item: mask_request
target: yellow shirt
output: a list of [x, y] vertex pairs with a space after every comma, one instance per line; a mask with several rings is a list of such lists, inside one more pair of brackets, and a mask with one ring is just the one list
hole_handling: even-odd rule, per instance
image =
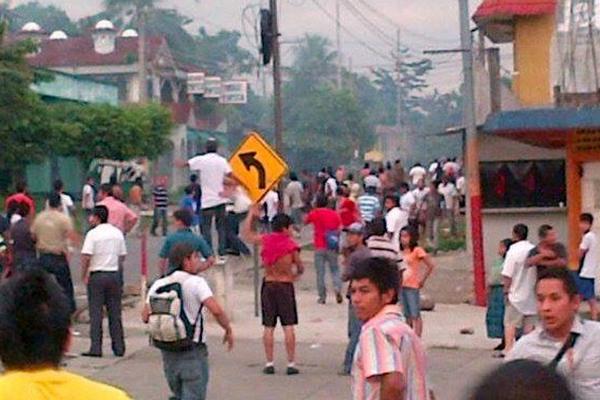
[[63, 370], [44, 369], [35, 371], [20, 371], [8, 372], [0, 376], [0, 399], [25, 400], [131, 400], [123, 391], [107, 385], [95, 382], [81, 376], [73, 374]]

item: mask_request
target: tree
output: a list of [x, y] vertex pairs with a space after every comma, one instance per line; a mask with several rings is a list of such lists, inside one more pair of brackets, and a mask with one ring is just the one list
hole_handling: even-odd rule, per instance
[[68, 16], [64, 10], [53, 5], [45, 6], [36, 1], [32, 1], [18, 6], [9, 12], [9, 25], [12, 32], [17, 31], [26, 23], [32, 21], [38, 23], [45, 31], [50, 32], [57, 30], [64, 30], [68, 35], [73, 36], [79, 34], [80, 32], [77, 26]]
[[171, 115], [169, 110], [158, 104], [136, 105], [129, 105], [122, 107], [117, 107], [105, 104], [95, 105], [84, 105], [72, 103], [63, 103], [49, 106], [47, 115], [48, 119], [47, 129], [56, 132], [52, 137], [51, 147], [57, 155], [74, 156], [80, 159], [83, 165], [88, 165], [95, 158], [105, 158], [124, 161], [138, 157], [157, 158], [167, 145], [172, 125]]
[[17, 175], [28, 162], [40, 159], [46, 150], [47, 138], [36, 134], [34, 127], [38, 125], [43, 114], [43, 105], [37, 95], [30, 90], [30, 84], [35, 80], [35, 75], [26, 62], [26, 55], [34, 51], [36, 47], [34, 43], [29, 40], [6, 44], [7, 24], [3, 20], [0, 24], [0, 143], [2, 143], [2, 150], [0, 154], [0, 169]]
[[237, 31], [221, 30], [213, 35], [208, 34], [205, 29], [201, 27], [196, 38], [196, 63], [204, 68], [210, 73], [228, 78], [237, 74], [251, 72], [255, 66], [257, 61], [251, 52], [242, 48], [239, 43], [242, 35]]
[[353, 89], [337, 90], [334, 83], [335, 75], [335, 55], [328, 40], [317, 35], [307, 35], [302, 42], [295, 50], [295, 59], [290, 69], [290, 81], [284, 85], [284, 137], [287, 157], [295, 168], [311, 168], [346, 163], [353, 158], [354, 151], [365, 152], [372, 144], [374, 139], [372, 121], [366, 109], [361, 107], [357, 93]]

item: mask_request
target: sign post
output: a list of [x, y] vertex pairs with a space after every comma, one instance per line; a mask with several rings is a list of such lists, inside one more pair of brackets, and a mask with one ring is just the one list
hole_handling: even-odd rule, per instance
[[[277, 185], [277, 184], [288, 171], [288, 167], [282, 157], [256, 132], [251, 132], [240, 145], [231, 157], [229, 161], [232, 168], [233, 175], [238, 182], [244, 186], [251, 200], [255, 203], [259, 203], [268, 192]], [[260, 281], [259, 267], [258, 246], [254, 246], [253, 268], [254, 282], [254, 306], [255, 316], [259, 317], [259, 287]]]

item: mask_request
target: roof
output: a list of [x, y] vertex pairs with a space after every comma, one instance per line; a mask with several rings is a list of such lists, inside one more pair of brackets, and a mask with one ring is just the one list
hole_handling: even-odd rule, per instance
[[[33, 57], [27, 58], [30, 64], [37, 67], [62, 67], [85, 66], [118, 65], [125, 65], [132, 64], [134, 60], [137, 60], [138, 38], [134, 37], [129, 38], [117, 37], [114, 51], [108, 54], [100, 54], [95, 51], [93, 39], [91, 36], [82, 36], [80, 37], [73, 37], [61, 40], [44, 40], [41, 44], [40, 52]], [[165, 38], [155, 36], [147, 38], [146, 55], [149, 60], [153, 60], [158, 53], [162, 45], [166, 43]]]
[[514, 33], [514, 28], [513, 24], [515, 16], [533, 16], [551, 14], [555, 14], [557, 0], [484, 0], [479, 6], [472, 18], [481, 30], [493, 41], [499, 43], [512, 41]]
[[555, 148], [564, 146], [567, 134], [575, 130], [583, 130], [600, 129], [600, 108], [589, 107], [585, 108], [554, 108], [524, 109], [512, 111], [506, 111], [490, 114], [483, 127], [484, 134], [491, 134], [505, 136], [517, 140], [542, 146]]

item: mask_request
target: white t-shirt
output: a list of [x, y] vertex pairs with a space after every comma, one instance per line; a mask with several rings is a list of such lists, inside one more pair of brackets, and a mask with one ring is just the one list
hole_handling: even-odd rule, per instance
[[438, 163], [436, 162], [434, 162], [430, 164], [429, 168], [429, 172], [430, 174], [434, 174], [436, 171], [438, 167]]
[[400, 206], [404, 211], [409, 212], [410, 212], [412, 206], [416, 203], [416, 199], [412, 192], [408, 192], [400, 196]]
[[449, 182], [446, 184], [440, 183], [438, 187], [438, 192], [444, 197], [445, 207], [446, 209], [451, 210], [454, 208], [454, 204], [455, 198], [458, 194], [457, 190], [453, 183]]
[[423, 188], [422, 190], [418, 188], [416, 188], [411, 192], [417, 204], [418, 208], [422, 203], [425, 197], [429, 192], [429, 188]]
[[[93, 209], [95, 204], [94, 199], [94, 191], [91, 185], [87, 184], [86, 183], [83, 187], [82, 192], [82, 208], [85, 209]], [[87, 201], [86, 199], [87, 196]]]
[[336, 178], [331, 177], [329, 178], [328, 178], [325, 184], [325, 190], [326, 194], [331, 195], [335, 195], [337, 190], [337, 183], [335, 179]]
[[270, 190], [265, 196], [261, 202], [261, 205], [266, 205], [267, 210], [266, 215], [271, 222], [276, 215], [277, 215], [278, 211], [278, 204], [279, 200], [277, 192]]
[[585, 257], [584, 259], [582, 268], [579, 275], [584, 278], [597, 278], [597, 271], [599, 260], [599, 249], [600, 251], [598, 240], [596, 234], [590, 231], [583, 236], [580, 246], [579, 245], [580, 250], [586, 251]]
[[[185, 315], [192, 324], [195, 324], [194, 341], [198, 343], [206, 342], [206, 333], [204, 329], [203, 319], [204, 317], [202, 304], [208, 299], [213, 297], [213, 293], [205, 279], [199, 276], [193, 275], [183, 271], [176, 271], [168, 276], [158, 280], [150, 287], [146, 301], [148, 305], [150, 296], [155, 294], [157, 290], [161, 287], [171, 283], [177, 282], [181, 284], [182, 295]], [[202, 318], [198, 322], [197, 318]]]
[[511, 278], [512, 282], [509, 291], [508, 298], [511, 304], [520, 312], [525, 315], [536, 315], [537, 311], [535, 287], [537, 276], [537, 271], [535, 267], [526, 267], [525, 262], [530, 252], [535, 246], [530, 242], [523, 240], [512, 245], [508, 251], [503, 266], [502, 275]]
[[463, 175], [456, 180], [456, 188], [459, 194], [462, 196], [466, 195], [466, 183], [465, 178]]
[[202, 189], [201, 208], [204, 209], [211, 208], [225, 204], [230, 201], [220, 195], [223, 191], [223, 181], [226, 175], [232, 172], [229, 162], [223, 157], [216, 153], [207, 153], [207, 154], [194, 157], [188, 161], [189, 168], [194, 171], [198, 171], [200, 179], [201, 191]]
[[427, 173], [427, 171], [421, 166], [415, 166], [409, 171], [409, 175], [412, 179], [412, 184], [415, 185], [419, 182], [420, 179], [424, 178]]
[[[62, 212], [69, 217], [71, 216], [70, 213], [70, 209], [74, 208], [74, 203], [71, 197], [65, 193], [61, 193], [60, 196], [61, 200]], [[47, 200], [45, 204], [45, 209], [48, 210], [49, 208], [49, 204]]]
[[399, 241], [400, 237], [400, 230], [408, 225], [409, 216], [408, 212], [398, 207], [393, 207], [395, 208], [390, 209], [385, 216], [387, 231], [392, 234], [391, 241], [395, 250], [398, 251], [400, 250], [400, 245]]
[[105, 272], [116, 272], [119, 268], [119, 257], [127, 254], [125, 241], [123, 233], [117, 228], [110, 224], [107, 223], [99, 225], [92, 229], [86, 234], [82, 249], [81, 254], [91, 256], [89, 271], [94, 272], [102, 271]]

